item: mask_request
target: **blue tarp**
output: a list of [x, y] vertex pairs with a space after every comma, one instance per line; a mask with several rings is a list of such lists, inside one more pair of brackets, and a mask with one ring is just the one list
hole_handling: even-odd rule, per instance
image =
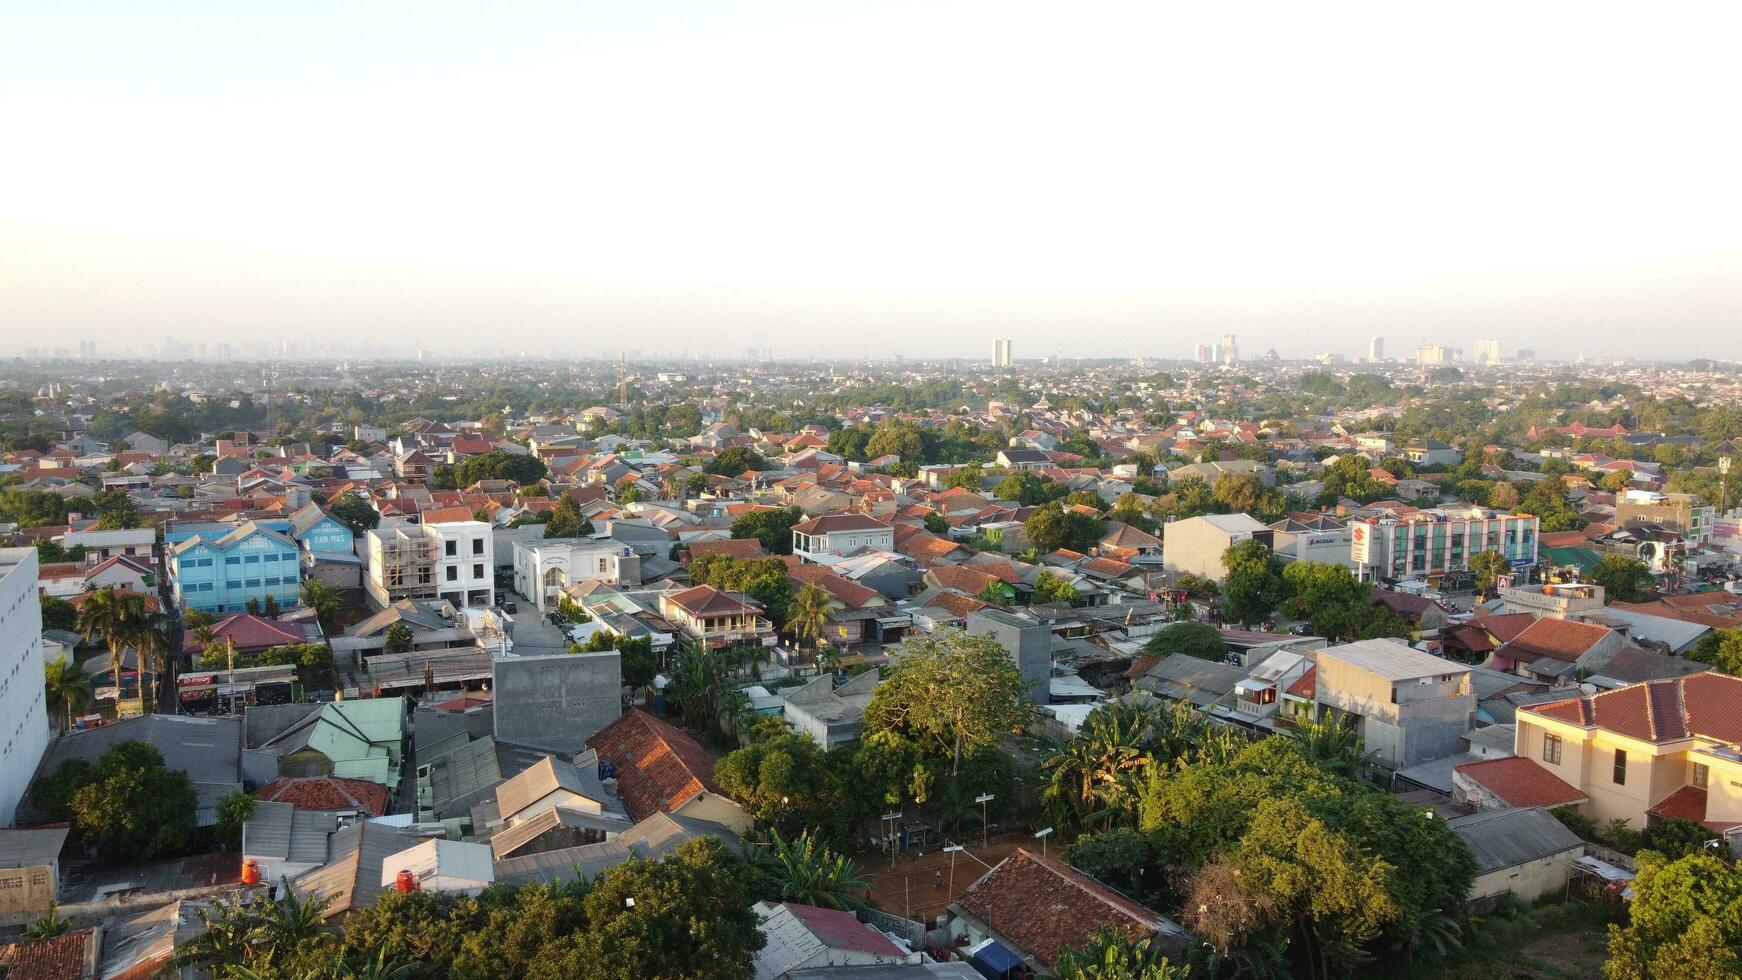
[[974, 951], [970, 964], [976, 971], [989, 980], [1003, 980], [1016, 975], [1024, 966], [1023, 960], [1012, 952], [995, 941], [988, 941]]

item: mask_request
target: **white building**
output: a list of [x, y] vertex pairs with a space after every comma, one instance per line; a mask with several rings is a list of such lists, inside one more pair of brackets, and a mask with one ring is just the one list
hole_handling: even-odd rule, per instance
[[33, 548], [0, 549], [0, 826], [13, 826], [17, 804], [24, 795], [49, 742], [49, 722], [45, 696], [41, 614], [37, 586], [37, 551]]
[[1203, 515], [1169, 523], [1163, 527], [1163, 548], [1164, 569], [1172, 580], [1177, 581], [1179, 576], [1188, 573], [1219, 583], [1225, 579], [1227, 573], [1222, 564], [1222, 556], [1230, 547], [1251, 539], [1260, 540], [1267, 548], [1274, 545], [1275, 531], [1248, 515], [1236, 513]]
[[442, 598], [458, 609], [494, 606], [494, 551], [491, 525], [481, 521], [461, 521], [422, 525], [402, 524], [369, 530], [364, 541], [369, 565], [364, 587], [371, 604], [377, 611], [405, 598]]
[[612, 584], [640, 585], [640, 559], [629, 546], [615, 541], [598, 541], [582, 539], [555, 539], [530, 542], [516, 542], [513, 546], [514, 589], [542, 612], [556, 608], [563, 591], [572, 585], [588, 581], [602, 581]]
[[438, 536], [436, 585], [439, 595], [457, 608], [473, 606], [491, 606], [495, 604], [492, 524], [480, 521], [460, 521], [426, 525], [426, 530]]
[[793, 526], [793, 553], [807, 560], [830, 564], [836, 558], [852, 556], [868, 550], [894, 551], [894, 527], [862, 514], [827, 514]]

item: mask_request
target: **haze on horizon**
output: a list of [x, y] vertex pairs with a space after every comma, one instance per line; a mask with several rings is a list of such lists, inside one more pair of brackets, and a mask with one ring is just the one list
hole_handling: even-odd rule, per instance
[[1055, 354], [1185, 357], [1194, 345], [1234, 332], [1244, 354], [1364, 353], [1368, 335], [1385, 335], [1389, 354], [1490, 336], [1545, 356], [1742, 357], [1742, 160], [1734, 120], [1736, 4], [1197, 4], [867, 3], [453, 3], [141, 4], [104, 2], [12, 5], [0, 17], [0, 350], [95, 339], [109, 352], [135, 341], [370, 338], [411, 348], [475, 347], [482, 336], [537, 350], [663, 349], [721, 355], [772, 347], [778, 356], [987, 356], [992, 337], [1011, 337], [1019, 359]]

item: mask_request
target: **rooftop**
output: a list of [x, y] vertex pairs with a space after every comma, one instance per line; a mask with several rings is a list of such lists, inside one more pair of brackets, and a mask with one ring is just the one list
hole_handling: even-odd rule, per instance
[[1394, 681], [1468, 673], [1467, 667], [1414, 649], [1401, 641], [1390, 639], [1370, 639], [1325, 648], [1319, 652], [1320, 663], [1328, 657]]

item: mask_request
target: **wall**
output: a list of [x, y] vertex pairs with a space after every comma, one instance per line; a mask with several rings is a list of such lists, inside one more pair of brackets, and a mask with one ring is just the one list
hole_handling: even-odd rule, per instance
[[1047, 626], [1036, 624], [1023, 624], [1007, 614], [976, 612], [968, 617], [965, 630], [971, 635], [991, 635], [1015, 659], [1023, 679], [1029, 686], [1023, 700], [1033, 703], [1045, 704], [1049, 702], [1049, 682], [1051, 674], [1051, 631]]
[[1511, 867], [1498, 869], [1476, 878], [1471, 891], [1472, 900], [1476, 901], [1510, 892], [1523, 902], [1528, 903], [1548, 895], [1560, 895], [1565, 888], [1573, 860], [1582, 854], [1583, 846]]
[[42, 626], [37, 588], [37, 554], [34, 548], [0, 549], [0, 826], [13, 826], [16, 809], [48, 745], [50, 722], [43, 684]]
[[495, 721], [493, 734], [500, 740], [571, 755], [585, 751], [585, 740], [622, 714], [620, 655], [614, 651], [584, 654], [562, 654], [534, 657], [509, 656], [494, 660]]
[[52, 866], [51, 865], [0, 869], [0, 925], [20, 925], [30, 923], [47, 913], [56, 896], [57, 870]]

